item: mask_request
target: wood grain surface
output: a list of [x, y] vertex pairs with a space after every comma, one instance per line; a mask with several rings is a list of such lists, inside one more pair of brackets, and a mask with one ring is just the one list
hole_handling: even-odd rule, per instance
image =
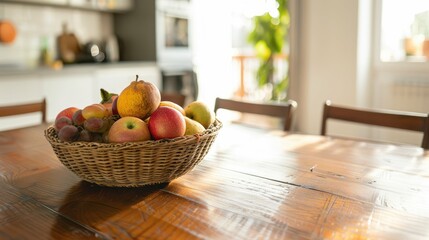
[[120, 188], [102, 187], [81, 180], [59, 162], [42, 132], [48, 125], [44, 125], [9, 131], [0, 132], [0, 239], [429, 239], [427, 224], [429, 220], [429, 153], [418, 147], [365, 142], [311, 135], [290, 134], [280, 131], [269, 131], [232, 124], [225, 124], [205, 159], [189, 173], [167, 184], [133, 188]]

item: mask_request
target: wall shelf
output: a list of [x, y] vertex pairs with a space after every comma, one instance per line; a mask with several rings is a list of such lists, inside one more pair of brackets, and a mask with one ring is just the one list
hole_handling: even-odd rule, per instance
[[134, 4], [134, 0], [106, 0], [102, 1], [96, 0], [0, 0], [0, 3], [4, 2], [5, 3], [27, 4], [40, 5], [59, 7], [75, 8], [78, 9], [95, 11], [116, 13], [117, 12], [124, 12], [128, 11], [133, 8]]

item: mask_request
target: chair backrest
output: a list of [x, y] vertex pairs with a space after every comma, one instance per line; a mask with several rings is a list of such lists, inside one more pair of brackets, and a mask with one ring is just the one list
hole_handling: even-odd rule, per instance
[[161, 100], [164, 101], [170, 101], [175, 103], [183, 107], [184, 107], [186, 98], [186, 96], [182, 94], [174, 92], [161, 92]]
[[250, 102], [235, 100], [230, 99], [216, 98], [214, 110], [216, 113], [218, 109], [225, 109], [239, 112], [263, 115], [281, 118], [283, 121], [283, 131], [290, 131], [292, 122], [293, 114], [297, 106], [296, 100], [290, 100], [284, 103], [262, 103]]
[[38, 102], [23, 104], [18, 105], [4, 106], [0, 107], [0, 117], [11, 116], [24, 114], [37, 112], [41, 112], [42, 114], [42, 123], [46, 123], [46, 101], [44, 98], [42, 101]]
[[354, 108], [336, 105], [333, 105], [329, 100], [325, 102], [322, 119], [321, 135], [326, 135], [327, 131], [327, 119], [334, 119], [362, 124], [379, 126], [400, 129], [421, 132], [423, 133], [423, 138], [421, 146], [422, 148], [429, 149], [429, 114], [410, 112], [386, 110], [365, 109], [361, 108]]

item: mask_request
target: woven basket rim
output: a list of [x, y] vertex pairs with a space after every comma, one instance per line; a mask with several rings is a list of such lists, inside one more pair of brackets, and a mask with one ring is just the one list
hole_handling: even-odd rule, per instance
[[106, 148], [111, 149], [122, 149], [139, 146], [144, 147], [142, 146], [160, 145], [164, 144], [169, 145], [181, 144], [185, 142], [194, 141], [198, 141], [202, 139], [210, 137], [217, 134], [218, 130], [223, 126], [222, 122], [216, 118], [213, 124], [210, 125], [207, 129], [200, 133], [192, 135], [187, 135], [170, 139], [150, 140], [134, 142], [114, 143], [87, 142], [81, 141], [68, 142], [60, 140], [57, 135], [55, 129], [53, 125], [44, 130], [44, 134], [47, 140], [53, 145], [59, 144], [63, 146], [72, 148], [85, 146], [86, 147]]
[[70, 170], [82, 179], [99, 185], [119, 187], [130, 187], [169, 182], [191, 170], [195, 166], [204, 158], [217, 135], [218, 131], [222, 127], [222, 123], [218, 119], [207, 129], [199, 134], [180, 137], [174, 139], [154, 140], [150, 140], [137, 142], [115, 143], [78, 142], [66, 142], [59, 140], [55, 129], [52, 125], [45, 130], [45, 137], [51, 145], [59, 160]]

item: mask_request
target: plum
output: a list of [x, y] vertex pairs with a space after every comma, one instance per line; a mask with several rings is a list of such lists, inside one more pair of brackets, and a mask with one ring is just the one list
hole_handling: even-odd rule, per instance
[[91, 117], [91, 118], [85, 120], [84, 125], [84, 127], [87, 131], [95, 133], [102, 133], [108, 130], [109, 126], [109, 120], [95, 117]]
[[85, 119], [82, 114], [82, 110], [80, 109], [75, 112], [74, 113], [72, 117], [72, 121], [74, 125], [79, 126], [83, 126]]
[[60, 117], [55, 120], [54, 126], [57, 132], [57, 133], [65, 126], [72, 125], [72, 121], [69, 117], [63, 116]]
[[81, 130], [78, 138], [77, 141], [81, 141], [88, 142], [92, 141], [92, 135], [88, 130], [84, 129], [82, 130]]
[[59, 130], [58, 134], [58, 138], [63, 141], [70, 142], [72, 142], [78, 139], [79, 135], [79, 131], [77, 127], [73, 125], [66, 125]]

